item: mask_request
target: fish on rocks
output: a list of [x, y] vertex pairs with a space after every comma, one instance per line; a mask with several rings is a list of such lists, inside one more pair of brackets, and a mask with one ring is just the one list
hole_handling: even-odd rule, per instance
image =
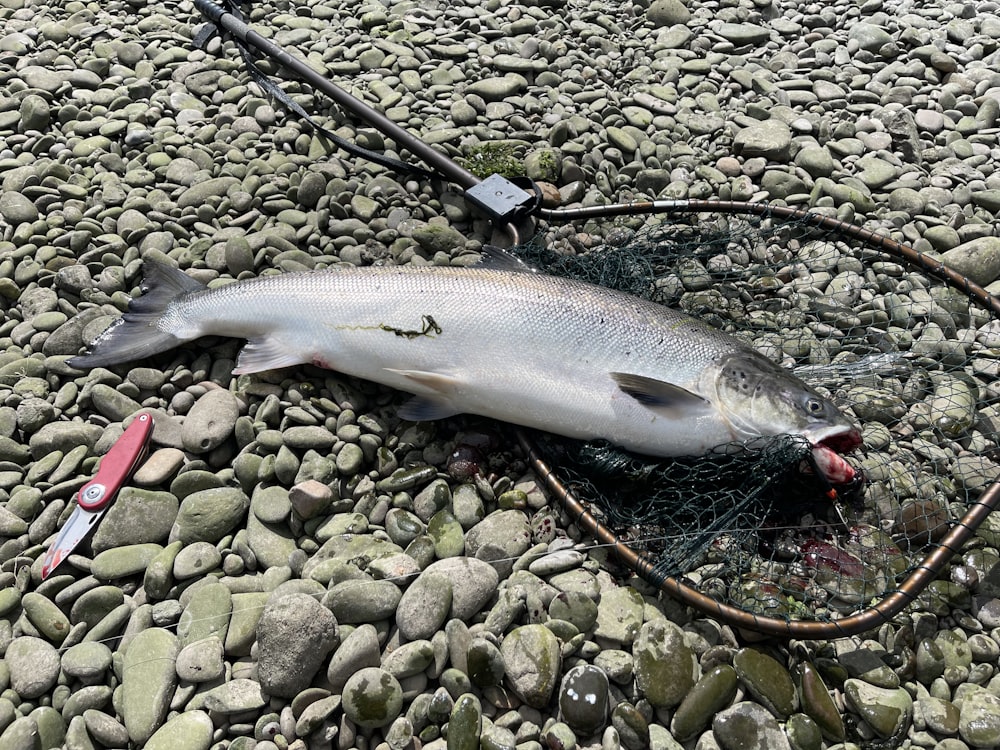
[[468, 267], [400, 266], [353, 267], [266, 276], [209, 288], [174, 267], [147, 259], [140, 296], [130, 302], [127, 312], [92, 343], [89, 351], [68, 361], [78, 370], [117, 364], [153, 355], [205, 335], [246, 338], [234, 372], [240, 374], [311, 363], [415, 394], [398, 412], [406, 420], [432, 420], [460, 413], [476, 414], [577, 439], [605, 439], [625, 449], [651, 456], [693, 456], [727, 443], [778, 434], [800, 435], [812, 444], [817, 465], [832, 483], [849, 482], [855, 473], [841, 455], [860, 445], [860, 433], [832, 402], [747, 345], [689, 315], [637, 297], [584, 282], [537, 273], [501, 249], [486, 248], [480, 265]]

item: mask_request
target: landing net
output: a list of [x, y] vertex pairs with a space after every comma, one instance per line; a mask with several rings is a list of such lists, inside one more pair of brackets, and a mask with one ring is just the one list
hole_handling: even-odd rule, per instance
[[823, 216], [785, 209], [784, 217], [757, 205], [752, 216], [735, 216], [721, 210], [672, 217], [649, 230], [613, 232], [618, 240], [582, 254], [552, 239], [518, 251], [522, 258], [541, 270], [613, 287], [684, 310], [740, 338], [787, 367], [838, 405], [863, 430], [863, 448], [847, 458], [865, 480], [848, 487], [830, 487], [812, 465], [809, 445], [789, 435], [723, 447], [699, 458], [650, 461], [602, 444], [584, 444], [546, 437], [533, 438], [540, 467], [588, 531], [616, 543], [623, 557], [650, 581], [700, 608], [757, 629], [787, 634], [824, 636], [867, 629], [889, 618], [918, 596], [923, 607], [945, 615], [970, 592], [947, 581], [932, 582], [953, 552], [993, 548], [1000, 542], [1000, 522], [988, 517], [998, 495], [990, 486], [1000, 474], [1000, 327], [996, 301], [967, 279], [906, 246]]

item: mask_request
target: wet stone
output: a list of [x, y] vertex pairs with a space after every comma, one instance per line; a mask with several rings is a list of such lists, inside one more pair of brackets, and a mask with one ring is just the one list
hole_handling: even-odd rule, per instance
[[342, 697], [344, 714], [357, 725], [364, 728], [378, 728], [388, 726], [400, 715], [403, 705], [403, 693], [398, 680], [386, 671], [377, 667], [368, 667], [360, 670], [348, 678], [343, 690]]
[[589, 737], [602, 730], [607, 721], [609, 701], [609, 681], [605, 672], [596, 666], [584, 664], [574, 667], [565, 674], [561, 683], [558, 700], [562, 720], [583, 737]]
[[951, 701], [945, 700], [928, 695], [917, 700], [914, 705], [914, 716], [920, 716], [930, 731], [947, 736], [958, 734], [960, 715], [959, 710]]
[[793, 750], [820, 750], [823, 744], [823, 736], [817, 724], [805, 714], [798, 713], [792, 715], [786, 723], [785, 731]]
[[800, 688], [803, 712], [815, 721], [824, 736], [833, 742], [842, 742], [845, 737], [845, 730], [843, 718], [828, 691], [819, 673], [811, 663], [803, 662], [799, 669], [800, 675]]
[[738, 675], [750, 694], [781, 719], [787, 718], [796, 709], [796, 694], [794, 685], [788, 671], [773, 658], [754, 649], [747, 648], [739, 650], [734, 657], [734, 666]]
[[684, 698], [674, 714], [671, 726], [671, 733], [681, 742], [691, 739], [707, 728], [715, 715], [731, 703], [736, 694], [738, 679], [735, 671], [730, 665], [719, 665], [704, 674]]
[[962, 699], [958, 726], [960, 737], [972, 746], [979, 748], [997, 747], [1000, 743], [1000, 698], [985, 689], [975, 686], [970, 686], [970, 690]]
[[722, 750], [790, 750], [788, 739], [775, 719], [765, 708], [755, 703], [744, 701], [722, 711], [715, 716], [712, 723], [713, 732]]
[[895, 737], [909, 725], [912, 714], [913, 700], [903, 688], [891, 689], [875, 687], [856, 679], [848, 679], [844, 685], [844, 692], [849, 705], [883, 738]]
[[263, 690], [270, 695], [292, 697], [308, 686], [328, 654], [338, 643], [337, 621], [332, 613], [309, 595], [296, 593], [283, 596], [267, 603], [257, 627], [259, 678]]
[[471, 693], [467, 693], [458, 696], [450, 713], [449, 720], [448, 746], [449, 750], [479, 750], [482, 730], [482, 709], [479, 699]]
[[611, 718], [612, 726], [620, 737], [621, 745], [631, 750], [645, 750], [650, 747], [650, 732], [649, 723], [641, 712], [631, 703], [623, 702], [617, 704], [612, 711]]

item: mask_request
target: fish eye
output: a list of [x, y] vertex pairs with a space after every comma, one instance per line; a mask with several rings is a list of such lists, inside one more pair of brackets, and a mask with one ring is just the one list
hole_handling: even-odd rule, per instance
[[809, 397], [804, 404], [807, 412], [813, 415], [821, 415], [825, 410], [825, 406], [822, 400], [814, 397]]

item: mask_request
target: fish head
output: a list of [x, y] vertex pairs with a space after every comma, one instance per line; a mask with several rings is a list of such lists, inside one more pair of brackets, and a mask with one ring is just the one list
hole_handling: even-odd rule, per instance
[[803, 436], [812, 446], [822, 471], [833, 483], [843, 483], [853, 478], [853, 470], [840, 456], [861, 445], [861, 432], [832, 402], [788, 371], [755, 352], [742, 351], [727, 355], [721, 360], [713, 374], [716, 405], [738, 439], [744, 440], [759, 436], [789, 434]]

